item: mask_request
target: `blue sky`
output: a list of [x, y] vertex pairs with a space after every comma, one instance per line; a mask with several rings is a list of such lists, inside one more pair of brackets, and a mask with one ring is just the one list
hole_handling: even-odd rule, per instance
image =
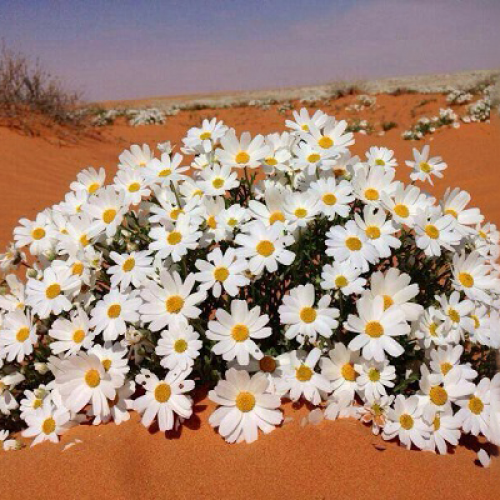
[[87, 99], [114, 99], [252, 89], [319, 83], [346, 78], [377, 77], [500, 67], [500, 0], [256, 0], [113, 1], [0, 0], [0, 36], [8, 46], [40, 59], [70, 85], [83, 90]]

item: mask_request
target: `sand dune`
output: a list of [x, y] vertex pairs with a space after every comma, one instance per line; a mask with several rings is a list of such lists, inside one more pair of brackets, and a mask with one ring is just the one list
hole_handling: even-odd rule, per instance
[[[139, 424], [137, 415], [121, 426], [80, 426], [66, 434], [59, 445], [44, 444], [32, 449], [0, 454], [0, 498], [67, 499], [186, 499], [207, 498], [257, 499], [292, 498], [317, 499], [350, 498], [493, 500], [500, 490], [500, 460], [494, 460], [487, 471], [474, 464], [477, 443], [465, 443], [449, 456], [440, 457], [430, 453], [406, 451], [393, 443], [385, 443], [356, 421], [323, 422], [318, 426], [301, 427], [300, 421], [306, 410], [285, 405], [286, 414], [293, 417], [294, 421], [251, 445], [228, 446], [209, 426], [207, 420], [214, 406], [200, 395], [195, 415], [182, 430], [181, 435], [165, 437], [163, 433], [151, 433]], [[101, 140], [83, 139], [76, 145], [62, 144], [49, 136], [30, 138], [0, 127], [0, 164], [2, 175], [0, 186], [0, 245], [6, 244], [18, 219], [23, 216], [34, 217], [38, 211], [60, 200], [78, 171], [90, 165], [106, 167], [109, 179], [113, 176], [118, 154], [131, 143], [155, 143], [169, 139], [178, 144], [186, 129], [200, 122], [201, 118], [216, 115], [238, 130], [266, 133], [284, 128], [284, 117], [274, 106], [265, 111], [251, 107], [213, 111], [182, 112], [168, 119], [165, 125], [133, 128], [123, 124], [111, 127], [103, 132]], [[435, 194], [441, 194], [446, 186], [459, 186], [472, 193], [474, 205], [479, 206], [488, 219], [500, 225], [499, 167], [500, 149], [500, 119], [495, 115], [490, 123], [464, 125], [459, 130], [447, 129], [430, 136], [431, 152], [443, 157], [449, 166], [444, 179], [435, 186]], [[370, 145], [386, 146], [395, 150], [400, 166], [398, 175], [408, 178], [404, 161], [410, 158], [412, 147], [421, 148], [426, 142], [402, 141], [401, 132], [415, 121], [410, 111], [425, 98], [437, 100], [419, 107], [419, 111], [431, 115], [446, 104], [442, 95], [378, 96], [377, 109], [362, 115], [371, 121], [395, 121], [399, 126], [382, 136], [357, 134], [354, 152], [362, 155]], [[352, 101], [354, 97], [345, 97], [324, 107], [325, 111], [340, 117], [353, 116], [338, 107]], [[76, 439], [83, 441], [64, 451], [63, 447]]]

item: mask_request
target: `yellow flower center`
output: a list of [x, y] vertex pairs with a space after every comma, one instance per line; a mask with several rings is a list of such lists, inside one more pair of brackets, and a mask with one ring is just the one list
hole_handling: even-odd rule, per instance
[[435, 225], [429, 224], [425, 226], [425, 232], [429, 238], [434, 239], [438, 239], [440, 235], [440, 231], [439, 230]]
[[351, 236], [352, 237], [348, 237], [345, 241], [345, 243], [348, 249], [352, 251], [358, 251], [362, 248], [362, 244], [361, 240], [357, 237]]
[[170, 175], [171, 175], [172, 171], [171, 169], [167, 168], [159, 172], [158, 176], [161, 177], [166, 177]]
[[246, 164], [249, 162], [250, 158], [249, 154], [248, 153], [244, 151], [240, 151], [236, 156], [235, 159], [236, 163], [241, 164]]
[[251, 411], [255, 407], [256, 401], [254, 395], [245, 391], [241, 391], [236, 398], [236, 406], [241, 412], [246, 413]]
[[445, 214], [453, 216], [455, 218], [459, 217], [458, 216], [458, 212], [451, 208], [449, 208], [444, 211]]
[[117, 212], [115, 209], [108, 209], [103, 212], [102, 220], [107, 224], [110, 224], [115, 219]]
[[430, 390], [429, 395], [430, 399], [435, 405], [439, 406], [443, 406], [448, 400], [448, 395], [446, 391], [443, 387], [439, 386], [433, 386]]
[[38, 241], [39, 240], [45, 237], [46, 233], [44, 229], [42, 228], [36, 228], [31, 231], [31, 235], [33, 239]]
[[105, 359], [101, 361], [101, 363], [105, 371], [108, 372], [111, 368], [112, 364], [112, 360], [110, 359]]
[[88, 238], [86, 234], [82, 234], [79, 240], [80, 244], [85, 247], [86, 246], [90, 243]]
[[129, 184], [128, 189], [128, 191], [134, 193], [132, 192], [137, 192], [140, 188], [141, 187], [140, 183], [136, 182], [132, 182], [134, 183]]
[[397, 215], [402, 218], [406, 218], [409, 217], [410, 212], [407, 206], [402, 204], [398, 204], [394, 206], [394, 211], [396, 214]]
[[40, 408], [42, 405], [43, 401], [41, 399], [37, 398], [33, 401], [33, 408], [36, 409]]
[[439, 430], [441, 425], [440, 422], [440, 417], [437, 413], [433, 421], [433, 426], [435, 431], [437, 431]]
[[394, 301], [391, 296], [387, 295], [385, 295], [383, 296], [384, 304], [384, 310], [386, 310], [394, 304]]
[[217, 281], [222, 282], [223, 282], [228, 278], [229, 274], [228, 268], [220, 266], [222, 267], [217, 267], [214, 271], [214, 277]]
[[101, 381], [101, 380], [99, 372], [95, 369], [90, 369], [85, 373], [85, 377], [84, 378], [87, 385], [92, 388], [98, 387]]
[[188, 346], [188, 345], [185, 339], [177, 339], [174, 344], [174, 348], [175, 352], [179, 353], [179, 354], [184, 352], [187, 350]]
[[365, 328], [365, 333], [369, 336], [373, 338], [377, 338], [381, 337], [384, 333], [384, 329], [381, 323], [377, 321], [370, 321], [366, 323]]
[[59, 284], [55, 283], [50, 285], [46, 288], [45, 294], [47, 299], [54, 299], [58, 296], [59, 296], [61, 292], [61, 288]]
[[433, 169], [433, 168], [429, 163], [425, 162], [420, 162], [419, 166], [420, 170], [424, 172], [425, 173], [430, 173]]
[[217, 225], [217, 223], [215, 218], [216, 217], [212, 215], [208, 217], [207, 221], [207, 225], [212, 229], [216, 229]]
[[484, 408], [484, 404], [481, 399], [475, 396], [472, 396], [469, 400], [468, 407], [471, 412], [476, 415], [477, 415], [481, 414]]
[[267, 356], [266, 354], [259, 362], [259, 366], [260, 370], [266, 373], [272, 373], [276, 370], [277, 366], [277, 364], [275, 360], [272, 356]]
[[322, 197], [322, 201], [325, 205], [330, 206], [335, 205], [337, 202], [337, 197], [332, 193], [325, 193]]
[[265, 159], [265, 163], [270, 166], [274, 166], [277, 165], [278, 162], [277, 161], [274, 157], [269, 157]]
[[243, 324], [237, 324], [232, 327], [231, 332], [231, 337], [237, 342], [244, 342], [249, 336], [249, 330], [247, 326]]
[[211, 139], [211, 132], [207, 131], [200, 134], [200, 139], [203, 140], [207, 140]]
[[199, 197], [203, 196], [204, 193], [203, 192], [201, 189], [196, 189], [194, 192], [193, 190], [192, 197], [197, 196], [201, 196]]
[[480, 322], [478, 317], [477, 316], [477, 315], [472, 314], [471, 317], [473, 319], [474, 323], [474, 328], [476, 329], [480, 327]]
[[223, 178], [218, 177], [218, 178], [213, 179], [212, 184], [212, 186], [216, 189], [221, 189], [224, 185], [225, 182]]
[[91, 194], [95, 193], [101, 186], [101, 184], [96, 182], [93, 183], [89, 185], [87, 191]]
[[256, 249], [257, 253], [262, 256], [267, 257], [268, 257], [273, 254], [275, 250], [275, 246], [274, 245], [271, 241], [267, 240], [262, 240], [257, 244]]
[[473, 287], [474, 285], [474, 279], [472, 275], [466, 272], [461, 272], [458, 277], [460, 282], [464, 287], [469, 288]]
[[184, 300], [181, 296], [177, 295], [173, 295], [169, 297], [168, 298], [165, 303], [167, 312], [172, 313], [170, 314], [175, 314], [179, 313], [182, 309], [184, 305]]
[[27, 327], [23, 327], [19, 329], [16, 334], [16, 340], [21, 343], [27, 340], [30, 334], [30, 329]]
[[170, 232], [167, 237], [167, 241], [169, 245], [175, 245], [179, 244], [182, 240], [182, 234], [178, 231], [173, 230], [175, 231]]
[[375, 165], [381, 166], [385, 166], [385, 161], [379, 158], [375, 160]]
[[269, 222], [272, 226], [275, 222], [279, 221], [280, 222], [285, 222], [285, 217], [283, 213], [281, 211], [277, 210], [278, 211], [273, 211], [270, 215], [269, 220]]
[[344, 276], [340, 275], [335, 278], [335, 286], [338, 288], [342, 288], [348, 285], [348, 281], [346, 277]]
[[42, 431], [45, 435], [49, 435], [53, 433], [54, 432], [56, 428], [56, 424], [55, 420], [51, 417], [49, 417], [44, 420], [42, 424]]
[[161, 383], [156, 386], [154, 393], [154, 396], [157, 402], [161, 403], [165, 403], [170, 399], [171, 395], [171, 386], [166, 383]]
[[301, 363], [300, 367], [296, 368], [296, 379], [302, 382], [306, 382], [310, 380], [311, 379], [313, 375], [313, 371], [306, 365]]
[[487, 238], [487, 234], [483, 231], [481, 229], [478, 233], [479, 235], [482, 239], [486, 239]]
[[78, 329], [73, 332], [72, 338], [75, 343], [78, 344], [82, 343], [85, 337], [85, 331], [81, 329]]
[[73, 264], [71, 269], [72, 275], [79, 276], [81, 276], [84, 270], [84, 266], [81, 262], [77, 262]]
[[412, 429], [414, 425], [414, 420], [411, 415], [407, 414], [402, 414], [400, 417], [400, 424], [403, 429], [408, 430]]
[[448, 362], [444, 362], [440, 364], [440, 369], [443, 375], [446, 375], [453, 367], [453, 365]]
[[119, 317], [121, 313], [121, 305], [119, 304], [113, 304], [108, 308], [108, 312], [107, 313], [109, 318], [111, 319], [115, 319]]
[[365, 233], [369, 239], [376, 239], [380, 238], [381, 234], [380, 228], [372, 225], [373, 226], [367, 226], [365, 230]]
[[309, 126], [307, 124], [303, 124], [301, 127], [302, 130], [308, 132], [309, 130]]
[[347, 363], [342, 366], [341, 371], [342, 376], [345, 380], [350, 381], [355, 381], [356, 379], [357, 374], [352, 364], [351, 363]]
[[332, 147], [334, 145], [334, 141], [328, 136], [320, 136], [322, 137], [318, 140], [318, 144], [321, 148], [325, 149], [328, 149]]
[[305, 323], [311, 323], [315, 321], [317, 316], [317, 313], [315, 309], [311, 307], [305, 307], [301, 309], [300, 314], [300, 319]]
[[368, 377], [371, 382], [378, 382], [380, 379], [380, 373], [377, 369], [373, 368], [371, 368], [368, 373]]
[[376, 189], [372, 188], [366, 189], [364, 194], [366, 199], [370, 201], [375, 201], [379, 199], [379, 193]]
[[448, 315], [452, 322], [457, 323], [459, 322], [461, 318], [460, 315], [456, 309], [450, 308], [448, 311]]
[[227, 222], [227, 223], [230, 227], [234, 227], [236, 226], [238, 222], [236, 218], [230, 218]]
[[184, 212], [183, 210], [179, 208], [174, 208], [176, 209], [171, 210], [170, 214], [170, 218], [173, 220], [177, 220], [180, 214], [183, 214]]
[[320, 155], [316, 153], [311, 153], [313, 154], [308, 155], [307, 160], [309, 163], [317, 163], [319, 160], [320, 162], [321, 157]]
[[128, 257], [123, 263], [122, 267], [123, 271], [128, 272], [132, 271], [135, 267], [135, 259], [132, 257]]
[[294, 213], [294, 214], [297, 218], [301, 219], [307, 216], [308, 213], [306, 209], [304, 208], [297, 208]]

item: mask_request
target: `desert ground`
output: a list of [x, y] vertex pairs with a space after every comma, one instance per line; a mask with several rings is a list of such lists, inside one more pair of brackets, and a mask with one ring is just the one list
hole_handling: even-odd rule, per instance
[[[394, 443], [386, 443], [357, 421], [345, 420], [302, 426], [301, 421], [308, 409], [285, 405], [286, 416], [293, 419], [271, 434], [250, 445], [227, 445], [206, 421], [214, 406], [200, 390], [194, 415], [177, 436], [145, 430], [136, 415], [123, 425], [81, 426], [65, 433], [59, 445], [43, 444], [32, 449], [0, 453], [0, 498], [67, 499], [93, 499], [97, 496], [108, 499], [173, 499], [218, 498], [249, 499], [299, 498], [310, 499], [351, 498], [494, 500], [500, 493], [500, 457], [494, 456], [488, 470], [477, 465], [476, 456], [479, 446], [477, 441], [464, 442], [452, 453], [443, 457], [426, 452], [407, 451]], [[74, 143], [48, 131], [35, 138], [0, 126], [0, 165], [3, 176], [0, 185], [0, 243], [2, 247], [10, 241], [12, 231], [20, 217], [33, 218], [38, 211], [61, 200], [78, 171], [88, 166], [105, 167], [110, 181], [115, 173], [118, 154], [132, 144], [148, 143], [152, 146], [167, 139], [178, 145], [187, 129], [200, 123], [203, 118], [216, 116], [238, 132], [265, 133], [284, 130], [284, 122], [293, 112], [278, 113], [278, 105], [271, 105], [269, 109], [247, 106], [213, 110], [183, 111], [169, 117], [164, 125], [130, 126], [123, 122], [102, 129], [92, 137], [83, 135]], [[404, 141], [400, 135], [422, 115], [431, 116], [447, 106], [444, 94], [403, 93], [399, 95], [378, 95], [375, 107], [356, 114], [345, 109], [357, 99], [351, 95], [316, 105], [339, 119], [359, 117], [375, 123], [394, 121], [398, 126], [383, 134], [355, 135], [354, 153], [361, 155], [372, 145], [385, 146], [394, 150], [399, 163], [398, 177], [408, 179], [408, 170], [403, 161], [412, 158], [411, 150], [430, 143], [432, 155], [441, 155], [448, 164], [444, 179], [436, 183], [433, 192], [440, 196], [447, 186], [463, 188], [471, 193], [474, 206], [479, 206], [487, 219], [500, 226], [500, 117], [492, 113], [491, 123], [464, 124], [458, 129], [444, 128], [420, 141]], [[489, 447], [489, 453], [497, 456], [499, 450]], [[293, 101], [294, 110], [303, 105]]]

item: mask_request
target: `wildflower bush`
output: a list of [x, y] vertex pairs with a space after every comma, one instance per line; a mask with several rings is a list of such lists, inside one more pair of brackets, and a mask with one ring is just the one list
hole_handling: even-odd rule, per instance
[[[20, 445], [8, 432], [20, 430], [35, 443], [57, 439], [69, 427], [87, 420], [96, 425], [113, 420], [117, 425], [129, 419], [129, 411], [139, 412], [146, 427], [156, 422], [162, 432], [181, 426], [193, 414], [192, 392], [196, 385], [210, 388], [209, 397], [218, 406], [208, 420], [228, 442], [255, 441], [259, 430], [266, 434], [282, 423], [281, 403], [286, 400], [307, 402], [328, 419], [357, 417], [385, 439], [398, 439], [404, 445], [445, 453], [466, 432], [498, 443], [497, 405], [500, 398], [500, 376], [495, 376], [495, 352], [500, 347], [498, 255], [499, 232], [470, 204], [470, 194], [455, 187], [438, 200], [417, 185], [442, 176], [447, 164], [424, 148], [408, 162], [411, 184], [394, 180], [398, 162], [390, 149], [371, 147], [363, 160], [348, 152], [355, 139], [345, 123], [317, 111], [311, 116], [304, 108], [285, 123], [290, 131], [252, 138], [246, 131], [240, 137], [216, 118], [188, 131], [180, 153], [164, 142], [158, 159], [147, 145], [135, 145], [120, 155], [117, 176], [105, 186], [105, 170], [83, 169], [62, 202], [39, 213], [35, 220], [21, 219], [12, 244], [0, 261], [2, 273], [0, 348], [0, 407], [3, 445], [10, 450]], [[25, 268], [26, 280], [17, 278]]]
[[451, 108], [442, 109], [439, 110], [439, 115], [431, 118], [423, 117], [419, 118], [415, 125], [411, 129], [404, 131], [402, 135], [405, 140], [420, 140], [425, 136], [433, 133], [440, 128], [448, 126], [452, 126], [454, 128], [459, 128], [460, 124], [458, 116]]
[[129, 117], [129, 124], [133, 126], [149, 125], [158, 124], [164, 124], [166, 120], [166, 115], [162, 110], [155, 108], [147, 108], [149, 109], [133, 110], [128, 110], [127, 114]]

